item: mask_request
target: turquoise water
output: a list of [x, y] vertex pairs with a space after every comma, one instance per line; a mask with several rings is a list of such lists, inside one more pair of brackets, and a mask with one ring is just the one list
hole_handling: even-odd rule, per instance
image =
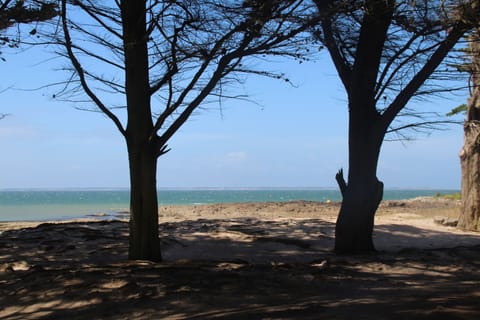
[[[28, 190], [23, 191], [15, 190], [13, 191], [0, 191], [0, 221], [57, 220], [83, 217], [96, 214], [111, 214], [128, 211], [129, 203], [129, 190], [123, 190]], [[328, 200], [335, 201], [341, 201], [341, 194], [336, 190], [321, 189], [293, 190], [280, 189], [270, 190], [265, 189], [257, 190], [215, 190], [159, 190], [158, 193], [160, 205], [174, 204], [187, 205], [218, 203], [251, 202], [274, 202], [300, 200], [317, 201], [323, 202]], [[449, 193], [458, 192], [458, 190], [385, 190], [384, 199], [389, 200], [407, 199], [422, 196], [430, 196], [440, 193]]]

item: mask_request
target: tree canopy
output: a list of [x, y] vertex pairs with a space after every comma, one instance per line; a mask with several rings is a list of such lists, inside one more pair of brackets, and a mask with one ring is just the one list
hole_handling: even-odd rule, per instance
[[21, 23], [28, 23], [48, 20], [57, 15], [57, 3], [53, 1], [31, 0], [24, 1], [24, 0], [5, 0], [0, 2], [0, 30], [3, 30], [16, 24]]
[[[4, 34], [7, 29], [15, 25], [23, 23], [27, 24], [37, 22], [50, 20], [58, 14], [56, 1], [48, 0], [4, 0], [0, 2], [0, 41], [4, 44], [8, 43], [13, 46], [17, 44], [18, 40], [8, 35]], [[32, 34], [37, 31], [33, 29], [29, 32]]]
[[[406, 105], [412, 100], [421, 100], [459, 89], [464, 89], [465, 74], [460, 74], [455, 66], [463, 60], [463, 54], [449, 47], [448, 54], [444, 54], [451, 43], [454, 47], [462, 40], [462, 35], [478, 22], [478, 1], [389, 1], [385, 8], [390, 11], [384, 39], [378, 43], [378, 65], [371, 65], [368, 72], [353, 72], [370, 59], [364, 60], [358, 54], [373, 52], [372, 42], [367, 40], [368, 34], [359, 34], [368, 27], [364, 25], [364, 16], [375, 1], [329, 1], [315, 0], [317, 6], [326, 12], [330, 12], [322, 22], [322, 32], [317, 34], [328, 49], [342, 81], [347, 91], [352, 95], [354, 90], [362, 91], [367, 90], [372, 93], [371, 100], [376, 112], [384, 116], [387, 133], [397, 133], [402, 138], [410, 137], [403, 129], [412, 129], [416, 131], [435, 128], [435, 124], [450, 123], [433, 110], [423, 110], [413, 109]], [[449, 81], [460, 77], [459, 81]], [[364, 78], [360, 82], [358, 76]]]
[[[14, 37], [6, 33], [8, 28], [21, 23], [27, 23], [39, 22], [49, 20], [56, 16], [58, 14], [57, 9], [57, 2], [49, 0], [44, 1], [40, 0], [26, 0], [28, 1], [20, 0], [0, 0], [0, 46], [7, 45], [14, 47], [18, 46], [20, 41], [19, 37]], [[36, 29], [34, 28], [30, 30], [30, 34], [36, 34]], [[0, 119], [4, 118], [7, 114], [0, 114]], [[2, 51], [0, 51], [0, 59], [5, 60], [2, 56]]]
[[[154, 129], [168, 140], [187, 116], [199, 105], [230, 98], [243, 98], [237, 93], [231, 93], [229, 85], [242, 82], [251, 74], [274, 77], [288, 81], [281, 72], [270, 72], [264, 69], [255, 69], [256, 65], [269, 56], [287, 56], [302, 59], [306, 56], [306, 43], [312, 38], [306, 34], [302, 37], [294, 37], [309, 28], [312, 10], [305, 1], [190, 1], [147, 1], [145, 27], [145, 35], [148, 39], [148, 68], [149, 83], [148, 96], [156, 98], [152, 102], [152, 118], [155, 123]], [[120, 102], [109, 105], [112, 95], [125, 94], [125, 47], [123, 43], [125, 36], [122, 25], [128, 17], [122, 16], [121, 7], [126, 1], [106, 3], [92, 0], [74, 2], [67, 11], [64, 22], [69, 42], [60, 37], [55, 40], [68, 48], [60, 54], [75, 62], [70, 69], [72, 76], [56, 96], [73, 102], [80, 108], [101, 110], [111, 118], [121, 132], [125, 132], [124, 103]], [[78, 89], [90, 87], [86, 92]], [[90, 99], [84, 100], [85, 92]]]

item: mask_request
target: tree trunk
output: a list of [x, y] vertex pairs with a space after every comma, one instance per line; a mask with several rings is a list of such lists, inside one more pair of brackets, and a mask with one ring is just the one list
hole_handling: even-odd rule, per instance
[[460, 153], [462, 176], [462, 188], [461, 192], [462, 198], [462, 203], [461, 214], [459, 219], [458, 228], [475, 231], [480, 231], [480, 145], [480, 121], [474, 121], [466, 121], [464, 129], [465, 134], [464, 141], [464, 145]]
[[134, 260], [140, 260], [161, 261], [161, 256], [159, 235], [158, 228], [158, 206], [156, 182], [157, 156], [155, 150], [141, 149], [133, 147], [129, 147], [129, 157], [131, 188], [130, 211], [130, 228], [129, 259]]
[[[382, 131], [377, 129], [378, 120], [374, 120], [375, 114], [363, 114], [361, 118], [357, 115], [352, 115], [352, 109], [350, 115], [349, 138], [349, 164], [348, 183], [345, 182], [340, 171], [337, 175], [337, 180], [342, 191], [343, 199], [336, 225], [335, 234], [335, 253], [367, 253], [375, 251], [373, 240], [374, 216], [383, 196], [383, 183], [378, 180], [376, 174], [379, 154], [384, 135]], [[365, 120], [370, 116], [370, 120]]]
[[365, 174], [349, 173], [349, 182], [344, 192], [344, 196], [336, 224], [335, 235], [335, 252], [340, 253], [367, 253], [375, 251], [373, 240], [374, 217], [383, 196], [383, 183], [377, 179], [375, 175], [368, 177]]
[[[355, 49], [354, 62], [351, 66], [347, 62], [343, 67], [337, 63], [337, 70], [344, 70], [340, 74], [348, 94], [349, 108], [349, 162], [348, 183], [343, 182], [338, 184], [344, 189], [342, 204], [336, 224], [335, 249], [336, 253], [366, 253], [375, 251], [373, 240], [374, 217], [383, 195], [383, 184], [377, 178], [376, 173], [380, 150], [387, 127], [386, 121], [377, 110], [375, 97], [378, 77], [384, 48], [395, 7], [395, 1], [366, 1], [364, 5], [365, 11], [363, 16]], [[338, 59], [345, 59], [337, 54], [335, 48], [329, 47], [330, 52]]]
[[150, 101], [150, 94], [148, 49], [147, 45], [148, 35], [146, 28], [146, 1], [124, 0], [121, 4], [123, 31], [123, 39], [125, 66], [125, 86], [126, 92], [128, 121], [126, 129], [126, 139], [129, 156], [131, 196], [130, 203], [130, 238], [129, 259], [137, 259], [155, 261], [160, 261], [161, 257], [158, 233], [158, 209], [156, 185], [156, 175], [157, 161], [161, 146], [159, 139], [154, 130]]
[[375, 248], [373, 240], [374, 216], [383, 196], [383, 183], [377, 180], [373, 184], [365, 185], [367, 184], [351, 183], [347, 188], [336, 224], [335, 235], [335, 252], [342, 254], [350, 253], [353, 254], [374, 252]]
[[467, 230], [480, 231], [480, 28], [470, 36], [470, 44], [469, 51], [472, 57], [471, 70], [472, 92], [467, 107], [467, 116], [464, 128], [464, 145], [460, 153], [460, 157], [462, 174], [462, 188], [461, 192], [462, 198], [462, 203], [461, 214], [459, 220], [458, 227]]

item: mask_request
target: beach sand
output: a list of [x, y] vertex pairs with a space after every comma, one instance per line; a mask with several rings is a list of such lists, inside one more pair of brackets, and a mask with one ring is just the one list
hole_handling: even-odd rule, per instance
[[458, 217], [460, 206], [458, 201], [439, 198], [418, 198], [411, 200], [383, 202], [376, 215], [374, 240], [378, 253], [373, 255], [339, 256], [332, 253], [334, 242], [334, 225], [340, 204], [309, 202], [222, 204], [195, 206], [166, 206], [159, 209], [160, 233], [164, 262], [127, 261], [128, 241], [128, 223], [124, 215], [113, 221], [97, 221], [90, 219], [61, 222], [22, 222], [0, 223], [0, 319], [325, 319], [475, 319], [480, 317], [480, 233], [465, 232], [438, 222]]

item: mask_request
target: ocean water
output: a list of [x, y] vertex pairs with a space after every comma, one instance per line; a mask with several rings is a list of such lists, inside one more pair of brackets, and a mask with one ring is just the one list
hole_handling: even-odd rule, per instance
[[[59, 220], [91, 216], [99, 216], [104, 215], [108, 217], [120, 212], [128, 212], [129, 204], [129, 190], [120, 190], [8, 190], [0, 191], [0, 221], [32, 221]], [[282, 202], [298, 200], [317, 201], [324, 202], [328, 200], [333, 201], [341, 201], [340, 191], [327, 189], [276, 189], [272, 190], [266, 189], [222, 190], [218, 189], [196, 190], [166, 190], [162, 189], [158, 191], [159, 205], [190, 205], [220, 203], [251, 202]], [[394, 200], [407, 199], [422, 196], [432, 196], [438, 193], [449, 193], [458, 192], [458, 190], [407, 190], [393, 189], [384, 191], [384, 200]]]

